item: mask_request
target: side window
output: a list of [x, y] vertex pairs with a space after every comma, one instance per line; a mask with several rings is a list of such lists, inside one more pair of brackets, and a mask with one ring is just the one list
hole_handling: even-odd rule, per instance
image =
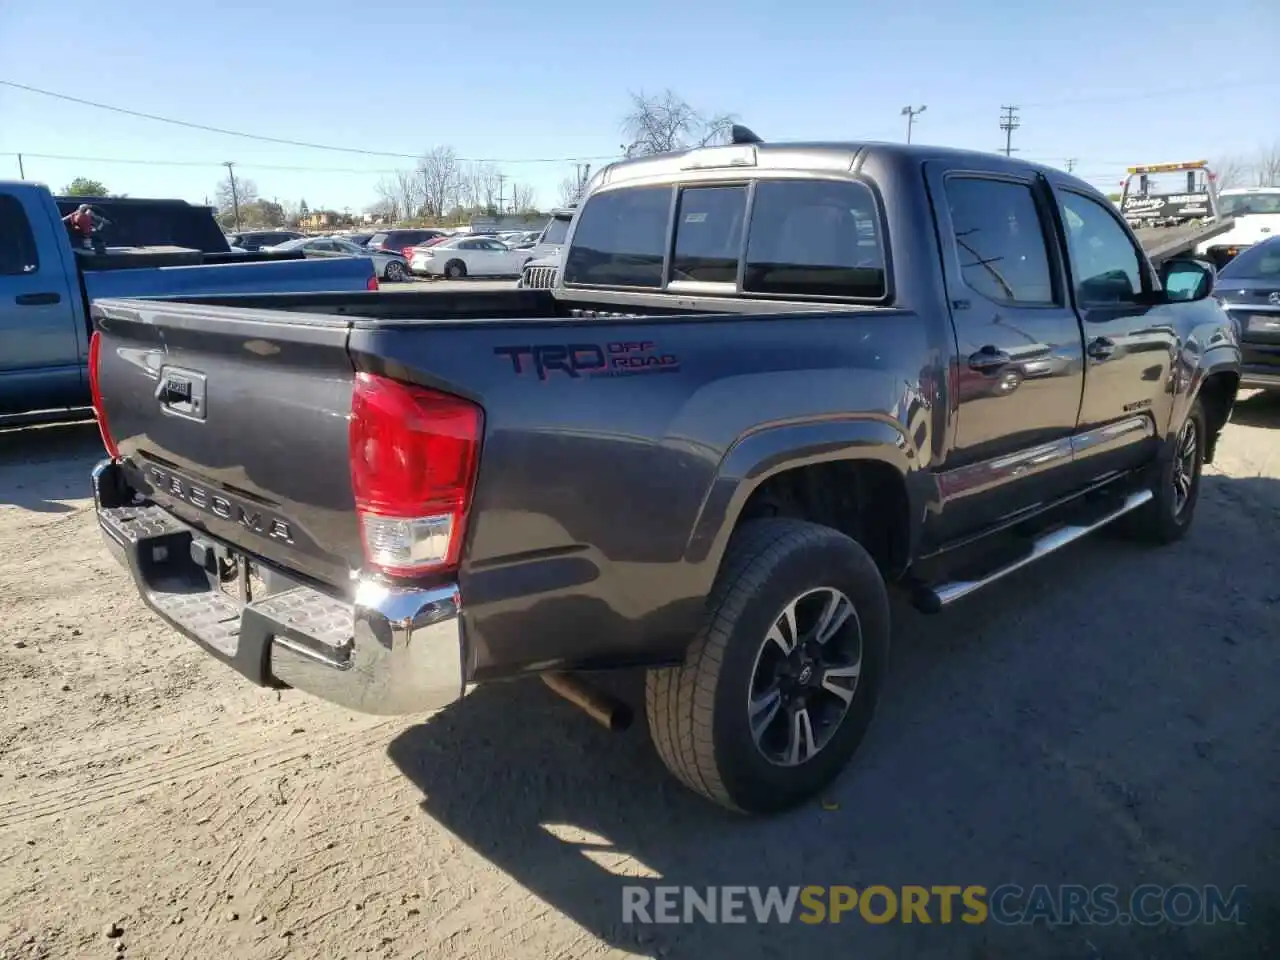
[[1077, 193], [1061, 192], [1060, 206], [1069, 252], [1077, 299], [1083, 305], [1099, 305], [1134, 303], [1143, 290], [1141, 262], [1132, 242], [1115, 217], [1097, 201]]
[[676, 222], [675, 243], [670, 280], [736, 283], [746, 209], [746, 186], [684, 188], [681, 192]]
[[592, 284], [629, 287], [658, 288], [662, 283], [671, 196], [671, 186], [618, 188], [595, 194], [583, 206], [563, 270], [563, 279], [566, 284]]
[[38, 257], [34, 237], [24, 209], [15, 196], [0, 193], [0, 275], [21, 275], [33, 273], [38, 269]]
[[999, 303], [1026, 305], [1052, 305], [1056, 300], [1044, 231], [1031, 186], [1024, 183], [974, 177], [951, 176], [944, 183], [964, 284], [989, 300]]
[[886, 296], [885, 262], [876, 205], [871, 191], [861, 183], [815, 180], [757, 182], [749, 232], [743, 292], [776, 295], [799, 295], [877, 299]]

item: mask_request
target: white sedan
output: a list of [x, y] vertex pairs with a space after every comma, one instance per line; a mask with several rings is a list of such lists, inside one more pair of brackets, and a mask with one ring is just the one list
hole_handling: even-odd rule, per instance
[[442, 276], [455, 279], [471, 276], [519, 276], [525, 263], [531, 258], [530, 250], [516, 250], [491, 237], [455, 237], [432, 245], [413, 247], [409, 263], [411, 273], [428, 276]]

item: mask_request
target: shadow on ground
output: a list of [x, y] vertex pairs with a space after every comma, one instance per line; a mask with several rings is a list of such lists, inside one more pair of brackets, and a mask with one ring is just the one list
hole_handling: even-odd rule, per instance
[[51, 513], [70, 513], [74, 508], [61, 501], [92, 496], [89, 474], [94, 464], [105, 456], [96, 421], [90, 421], [35, 427], [0, 429], [0, 505], [8, 504], [36, 512]]
[[[895, 660], [879, 717], [858, 758], [821, 803], [773, 819], [749, 820], [719, 811], [669, 778], [646, 738], [642, 708], [631, 732], [611, 736], [534, 681], [490, 686], [399, 736], [388, 748], [394, 763], [423, 793], [422, 809], [550, 907], [616, 948], [653, 957], [793, 957], [809, 951], [864, 958], [1186, 957], [1261, 958], [1280, 948], [1280, 900], [1264, 886], [1280, 876], [1280, 785], [1275, 744], [1280, 742], [1280, 670], [1275, 623], [1280, 622], [1280, 551], [1275, 551], [1277, 481], [1206, 477], [1195, 530], [1172, 548], [1151, 549], [1108, 536], [1094, 537], [1016, 575], [937, 618], [920, 615], [895, 599]], [[1252, 886], [1248, 927], [979, 926], [933, 923], [871, 925], [853, 915], [838, 925], [775, 924], [644, 926], [622, 922], [623, 885], [887, 885], [1114, 884], [1126, 891], [1141, 883]], [[516, 907], [497, 899], [491, 907], [493, 924], [509, 923]], [[617, 680], [634, 700], [636, 677]]]
[[1236, 401], [1230, 422], [1244, 426], [1280, 429], [1280, 392], [1274, 391], [1263, 392], [1259, 391]]

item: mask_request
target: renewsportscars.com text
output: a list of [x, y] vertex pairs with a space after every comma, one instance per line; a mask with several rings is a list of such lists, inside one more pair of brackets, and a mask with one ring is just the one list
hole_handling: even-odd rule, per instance
[[975, 924], [1126, 925], [1244, 923], [1247, 888], [1142, 885], [1124, 893], [1113, 885], [1036, 885], [1029, 887], [1006, 884], [992, 888], [978, 885], [832, 886], [735, 886], [701, 887], [628, 885], [622, 888], [622, 919], [624, 923], [653, 924], [708, 923], [839, 923], [845, 921], [870, 923]]

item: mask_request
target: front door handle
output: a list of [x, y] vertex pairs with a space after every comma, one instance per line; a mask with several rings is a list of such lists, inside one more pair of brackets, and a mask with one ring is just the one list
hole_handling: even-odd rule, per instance
[[60, 303], [60, 294], [56, 292], [43, 292], [39, 293], [22, 294], [15, 297], [15, 304], [22, 306], [51, 305]]
[[969, 366], [972, 370], [984, 373], [994, 373], [1010, 363], [1012, 358], [1008, 354], [992, 345], [985, 345], [978, 351], [969, 356], [968, 361]]
[[1095, 360], [1101, 361], [1109, 359], [1114, 354], [1116, 346], [1115, 342], [1109, 338], [1105, 337], [1098, 337], [1090, 341], [1087, 350], [1089, 357]]

